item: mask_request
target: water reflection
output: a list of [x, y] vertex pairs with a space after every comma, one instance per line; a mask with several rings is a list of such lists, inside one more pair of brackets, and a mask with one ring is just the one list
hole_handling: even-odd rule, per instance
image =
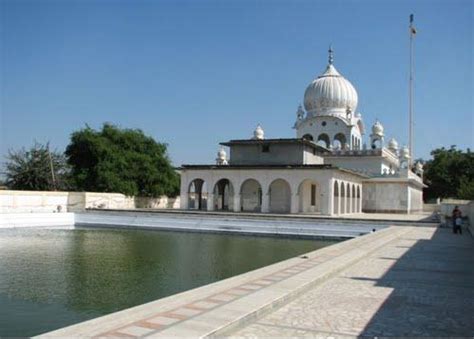
[[332, 242], [213, 234], [114, 229], [77, 229], [71, 230], [49, 229], [11, 229], [0, 231], [0, 336], [30, 336], [147, 302], [238, 274], [322, 247], [332, 244]]

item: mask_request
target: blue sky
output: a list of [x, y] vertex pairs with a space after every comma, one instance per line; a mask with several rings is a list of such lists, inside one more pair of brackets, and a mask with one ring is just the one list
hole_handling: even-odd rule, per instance
[[64, 150], [71, 133], [87, 124], [98, 129], [104, 122], [111, 122], [122, 127], [139, 128], [159, 141], [168, 143], [170, 156], [175, 165], [186, 163], [213, 163], [220, 141], [250, 137], [257, 123], [262, 124], [267, 137], [295, 137], [293, 125], [298, 104], [302, 102], [305, 88], [326, 67], [328, 45], [332, 43], [335, 53], [335, 66], [357, 89], [359, 97], [358, 108], [369, 128], [377, 117], [384, 124], [387, 137], [396, 137], [402, 145], [407, 142], [408, 72], [408, 16], [413, 12], [418, 31], [415, 48], [415, 156], [429, 158], [430, 149], [455, 144], [462, 148], [474, 148], [473, 69], [473, 0], [420, 1], [246, 1], [179, 1], [0, 0], [1, 25], [0, 154], [2, 160], [8, 149], [32, 145], [33, 141], [50, 142], [55, 149]]

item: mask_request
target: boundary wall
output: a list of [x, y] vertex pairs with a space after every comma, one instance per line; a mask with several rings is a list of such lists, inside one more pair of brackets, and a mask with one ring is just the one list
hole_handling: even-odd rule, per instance
[[75, 223], [75, 213], [5, 213], [0, 215], [0, 229], [5, 228], [37, 227], [46, 227], [63, 226], [74, 227]]
[[88, 208], [101, 208], [124, 209], [144, 208], [159, 209], [179, 209], [180, 201], [179, 197], [171, 198], [164, 196], [158, 198], [138, 197], [128, 197], [122, 194], [116, 193], [80, 192], [61, 192], [39, 191], [28, 191], [0, 190], [0, 213], [18, 213], [49, 212], [78, 212], [83, 211]]

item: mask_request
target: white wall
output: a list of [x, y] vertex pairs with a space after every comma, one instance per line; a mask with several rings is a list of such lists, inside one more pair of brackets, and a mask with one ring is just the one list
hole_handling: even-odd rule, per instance
[[68, 209], [68, 202], [69, 192], [55, 192], [33, 191], [24, 191], [0, 190], [0, 213], [17, 212], [56, 212], [60, 210], [65, 213]]
[[374, 213], [408, 213], [409, 209], [408, 194], [408, 188], [406, 184], [402, 183], [391, 183], [369, 182], [364, 182], [363, 187], [363, 193], [364, 197], [363, 202], [363, 212]]
[[0, 193], [0, 213], [41, 212], [64, 212], [69, 211], [71, 212], [82, 211], [86, 208], [134, 209], [135, 208], [179, 208], [179, 197], [175, 198], [169, 198], [165, 196], [158, 198], [136, 197], [128, 197], [122, 194], [116, 193], [76, 192], [56, 192], [34, 191], [24, 191], [2, 190]]
[[74, 218], [74, 213], [5, 213], [0, 215], [0, 228], [36, 227], [64, 226], [74, 226], [75, 221]]

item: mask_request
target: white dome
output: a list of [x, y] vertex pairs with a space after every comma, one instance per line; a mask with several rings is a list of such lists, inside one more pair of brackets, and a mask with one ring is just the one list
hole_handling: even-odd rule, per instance
[[403, 158], [407, 159], [410, 158], [410, 152], [408, 147], [407, 146], [403, 146], [400, 153], [400, 157]]
[[388, 147], [389, 149], [398, 150], [398, 142], [393, 138], [391, 138], [388, 143]]
[[357, 92], [350, 82], [343, 77], [335, 68], [332, 64], [332, 58], [325, 72], [311, 83], [307, 88], [304, 95], [304, 106], [306, 111], [314, 115], [345, 115], [348, 109], [355, 113], [358, 100]]
[[376, 135], [383, 136], [384, 132], [384, 128], [382, 124], [377, 120], [372, 127], [372, 134]]
[[260, 140], [264, 139], [264, 132], [261, 126], [259, 124], [254, 131], [254, 135], [253, 139]]
[[222, 146], [221, 148], [217, 153], [216, 164], [219, 165], [228, 165], [227, 159], [227, 155], [226, 152]]
[[224, 149], [225, 148], [221, 148], [218, 152], [217, 154], [217, 158], [221, 160], [225, 160], [227, 155]]

